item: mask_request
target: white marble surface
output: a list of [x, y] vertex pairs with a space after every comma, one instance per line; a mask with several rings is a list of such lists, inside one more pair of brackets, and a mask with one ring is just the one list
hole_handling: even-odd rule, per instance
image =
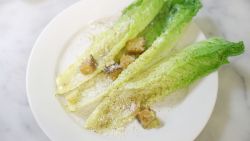
[[[28, 57], [36, 38], [49, 21], [59, 12], [66, 7], [67, 7], [78, 0], [0, 0], [0, 86], [1, 90], [0, 95], [0, 141], [13, 141], [17, 140], [26, 141], [50, 141], [40, 129], [34, 119], [31, 112], [27, 101], [25, 89], [25, 73]], [[231, 64], [227, 65], [220, 69], [219, 74], [220, 85], [217, 104], [211, 118], [206, 127], [196, 141], [250, 141], [250, 51], [248, 48], [250, 45], [250, 0], [203, 0], [204, 7], [198, 16], [197, 21], [200, 27], [206, 32], [208, 37], [218, 35], [234, 41], [243, 40], [246, 46], [246, 53], [242, 56], [233, 59]]]

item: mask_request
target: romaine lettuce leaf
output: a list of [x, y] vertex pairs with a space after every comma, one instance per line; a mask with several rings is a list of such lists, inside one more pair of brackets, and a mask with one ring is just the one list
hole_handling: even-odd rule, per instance
[[[86, 107], [92, 103], [96, 104], [101, 102], [103, 98], [109, 95], [111, 90], [119, 88], [119, 86], [125, 83], [131, 79], [136, 77], [142, 75], [142, 72], [146, 72], [151, 66], [156, 64], [160, 59], [167, 58], [177, 39], [181, 36], [181, 32], [185, 27], [191, 20], [193, 16], [197, 13], [201, 6], [199, 0], [178, 0], [174, 1], [170, 1], [173, 3], [166, 4], [164, 7], [168, 9], [159, 13], [163, 15], [158, 15], [152, 23], [156, 24], [151, 24], [140, 34], [148, 39], [156, 39], [152, 44], [152, 46], [146, 50], [143, 54], [139, 56], [139, 58], [135, 60], [135, 62], [129, 65], [127, 69], [123, 71], [107, 90], [97, 96], [93, 99], [87, 103], [82, 103], [78, 105], [79, 109]], [[153, 30], [152, 36], [149, 36]]]
[[201, 4], [199, 0], [183, 0], [186, 2], [174, 4], [167, 18], [166, 29], [153, 43], [151, 47], [145, 52], [141, 55], [139, 57], [135, 62], [128, 66], [128, 68], [122, 72], [118, 78], [114, 83], [116, 84], [113, 84], [119, 86], [117, 85], [121, 84], [130, 79], [144, 71], [149, 67], [153, 65], [160, 60], [164, 58], [166, 58], [166, 56], [170, 56], [169, 54], [171, 50], [174, 46], [178, 38], [180, 37], [183, 30], [186, 26], [192, 19], [194, 17], [201, 7]]
[[243, 42], [235, 43], [227, 41], [223, 39], [218, 38], [214, 38], [208, 40], [197, 43], [186, 48], [172, 57], [168, 60], [162, 60], [160, 64], [156, 67], [152, 69], [150, 74], [146, 77], [141, 78], [141, 77], [136, 78], [127, 82], [122, 85], [117, 89], [113, 89], [105, 99], [98, 106], [95, 110], [89, 117], [86, 122], [86, 128], [100, 132], [109, 129], [114, 129], [122, 127], [132, 121], [135, 117], [137, 110], [140, 106], [153, 104], [173, 92], [179, 89], [186, 87], [196, 80], [201, 78], [216, 70], [221, 66], [225, 64], [229, 63], [228, 57], [238, 55], [244, 53], [244, 46]]

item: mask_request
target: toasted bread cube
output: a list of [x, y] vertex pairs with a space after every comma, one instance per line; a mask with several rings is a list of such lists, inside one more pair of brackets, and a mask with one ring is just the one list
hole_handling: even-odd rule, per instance
[[130, 55], [126, 55], [124, 53], [120, 59], [120, 64], [123, 69], [127, 68], [129, 64], [130, 64], [135, 61], [136, 57], [135, 59], [135, 56]]
[[92, 73], [96, 70], [96, 66], [97, 66], [96, 62], [93, 56], [91, 55], [89, 58], [84, 61], [80, 67], [80, 69], [81, 73], [87, 75]]
[[159, 127], [160, 123], [160, 122], [156, 116], [156, 115], [155, 111], [154, 111], [149, 108], [143, 108], [142, 110], [137, 113], [137, 118], [140, 123], [144, 129], [145, 128], [148, 129], [155, 128]]
[[140, 54], [144, 52], [145, 50], [144, 46], [145, 44], [145, 39], [143, 37], [139, 37], [141, 38], [137, 38], [129, 41], [128, 42], [126, 46], [127, 52], [130, 54]]
[[107, 67], [105, 67], [104, 71], [108, 76], [110, 78], [113, 80], [115, 80], [123, 70], [122, 67], [118, 64], [116, 63]]

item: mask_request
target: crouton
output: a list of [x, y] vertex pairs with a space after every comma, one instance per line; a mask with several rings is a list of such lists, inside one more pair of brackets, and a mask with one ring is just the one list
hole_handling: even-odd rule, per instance
[[80, 68], [80, 72], [83, 74], [87, 75], [93, 73], [96, 69], [97, 64], [93, 56], [91, 54], [89, 58], [88, 58], [81, 64]]
[[145, 47], [145, 39], [141, 37], [140, 38], [136, 38], [132, 40], [128, 41], [128, 43], [126, 45], [126, 49], [129, 54], [137, 54], [135, 55], [143, 53], [145, 50], [144, 45]]
[[136, 57], [135, 59], [135, 56], [131, 55], [126, 55], [124, 53], [120, 59], [120, 64], [123, 69], [127, 68], [129, 64], [130, 64], [135, 61]]
[[137, 114], [137, 116], [136, 116], [139, 122], [142, 126], [143, 128], [147, 129], [156, 128], [160, 126], [160, 122], [158, 118], [156, 116], [155, 110], [154, 112], [152, 109], [148, 108], [142, 108]]

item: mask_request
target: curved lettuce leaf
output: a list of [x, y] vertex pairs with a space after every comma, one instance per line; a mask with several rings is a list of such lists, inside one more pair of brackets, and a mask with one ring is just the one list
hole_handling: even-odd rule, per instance
[[179, 89], [186, 87], [196, 80], [201, 78], [216, 70], [221, 66], [225, 64], [229, 63], [228, 57], [238, 55], [244, 53], [244, 47], [243, 42], [235, 43], [227, 41], [223, 39], [218, 38], [214, 38], [209, 40], [200, 42], [190, 46], [186, 48], [182, 51], [173, 57], [168, 60], [162, 60], [160, 64], [155, 68], [152, 69], [150, 75], [147, 77], [134, 79], [123, 85], [118, 89], [114, 89], [110, 91], [109, 96], [104, 99], [95, 110], [89, 117], [86, 122], [86, 128], [97, 131], [101, 132], [107, 129], [113, 129], [122, 127], [132, 121], [135, 117], [136, 113], [136, 109], [142, 105], [149, 105], [153, 104], [169, 94]]
[[[146, 50], [142, 55], [131, 64], [129, 65], [127, 69], [123, 71], [107, 90], [97, 96], [93, 99], [87, 103], [83, 103], [78, 106], [79, 108], [87, 107], [93, 103], [100, 103], [104, 97], [108, 96], [111, 90], [119, 88], [123, 84], [139, 75], [148, 70], [151, 66], [156, 64], [160, 60], [168, 56], [176, 41], [181, 35], [181, 32], [191, 20], [193, 16], [195, 16], [201, 6], [199, 0], [178, 0], [180, 1], [175, 1], [169, 5], [166, 4], [165, 7], [169, 8], [170, 5], [170, 11], [168, 10], [160, 12], [164, 15], [158, 15], [155, 20], [159, 21], [154, 24], [150, 24], [148, 28], [140, 34], [150, 39], [156, 38], [151, 47]], [[153, 29], [157, 30], [152, 36], [148, 36]], [[156, 36], [160, 34], [159, 38]], [[158, 30], [162, 29], [163, 31]], [[165, 15], [166, 17], [162, 16]]]

